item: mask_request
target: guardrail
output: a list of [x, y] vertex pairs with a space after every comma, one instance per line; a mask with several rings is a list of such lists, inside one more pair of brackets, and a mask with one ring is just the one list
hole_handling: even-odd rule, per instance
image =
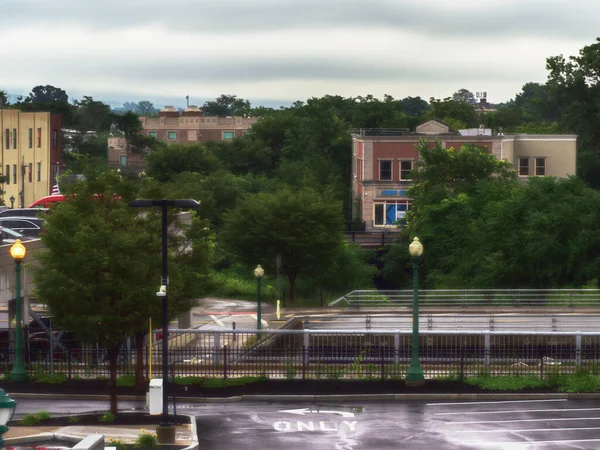
[[[419, 306], [463, 307], [518, 306], [556, 307], [600, 306], [600, 289], [526, 289], [469, 290], [419, 290]], [[412, 307], [413, 295], [413, 290], [390, 290], [386, 291], [368, 290], [355, 290], [331, 302], [328, 306], [373, 307]]]
[[356, 243], [363, 247], [381, 247], [388, 244], [393, 244], [399, 236], [399, 232], [389, 231], [350, 231], [344, 233], [349, 241]]

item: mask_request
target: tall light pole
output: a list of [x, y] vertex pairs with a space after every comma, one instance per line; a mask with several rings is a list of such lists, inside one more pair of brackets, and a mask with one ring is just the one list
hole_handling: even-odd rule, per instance
[[417, 236], [409, 246], [409, 252], [413, 259], [413, 320], [412, 343], [412, 351], [411, 364], [407, 372], [406, 381], [408, 384], [417, 385], [424, 383], [424, 375], [420, 364], [419, 353], [419, 293], [419, 265], [423, 251], [423, 247]]
[[264, 275], [264, 270], [261, 265], [257, 265], [257, 266], [254, 270], [254, 274], [257, 280], [257, 330], [261, 330], [262, 326], [261, 309], [261, 282]]
[[9, 425], [14, 415], [16, 407], [16, 402], [12, 398], [11, 399], [3, 389], [0, 389], [0, 449], [2, 449], [4, 444], [3, 436], [9, 429]]
[[21, 263], [26, 254], [26, 248], [18, 238], [10, 248], [10, 253], [14, 260], [16, 265], [16, 296], [15, 300], [16, 308], [16, 324], [15, 329], [16, 333], [15, 340], [15, 358], [10, 379], [15, 382], [23, 382], [27, 381], [27, 375], [24, 367], [23, 358], [22, 314], [21, 289]]
[[186, 209], [197, 209], [199, 202], [195, 200], [186, 199], [170, 200], [165, 199], [155, 200], [137, 199], [129, 203], [129, 207], [147, 208], [157, 206], [161, 207], [162, 213], [161, 235], [162, 241], [162, 268], [161, 285], [156, 297], [162, 298], [162, 375], [163, 385], [162, 414], [161, 423], [157, 429], [160, 443], [174, 443], [175, 439], [175, 427], [168, 421], [168, 377], [169, 373], [168, 360], [168, 327], [169, 323], [168, 314], [168, 301], [167, 297], [168, 275], [167, 264], [168, 258], [168, 226], [167, 215], [168, 207], [172, 207]]

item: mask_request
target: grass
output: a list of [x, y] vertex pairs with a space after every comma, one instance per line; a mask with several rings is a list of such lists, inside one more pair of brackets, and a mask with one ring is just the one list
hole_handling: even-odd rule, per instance
[[131, 374], [129, 374], [118, 377], [116, 381], [116, 385], [119, 387], [131, 387], [135, 386], [135, 376]]
[[40, 423], [41, 421], [50, 419], [51, 415], [46, 411], [40, 411], [36, 413], [31, 413], [26, 415], [20, 420], [20, 424], [26, 426], [34, 426]]
[[231, 378], [226, 379], [216, 378], [208, 378], [203, 381], [202, 386], [206, 388], [219, 388], [245, 385], [267, 381], [268, 377], [259, 377], [243, 376], [245, 377]]
[[507, 391], [519, 391], [530, 388], [544, 387], [548, 385], [546, 381], [534, 376], [525, 376], [521, 377], [517, 376], [492, 376], [484, 375], [471, 378], [467, 378], [463, 381], [467, 384], [479, 387], [486, 390]]

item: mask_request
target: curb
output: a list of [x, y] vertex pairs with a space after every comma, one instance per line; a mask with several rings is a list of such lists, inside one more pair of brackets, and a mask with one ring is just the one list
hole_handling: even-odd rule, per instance
[[[600, 393], [514, 393], [456, 393], [434, 394], [421, 393], [407, 394], [354, 394], [340, 395], [336, 394], [326, 395], [308, 395], [304, 394], [294, 395], [247, 395], [227, 397], [176, 397], [177, 406], [181, 403], [230, 403], [243, 401], [256, 402], [325, 402], [362, 401], [416, 401], [425, 400], [429, 401], [442, 400], [515, 400], [528, 399], [532, 400], [549, 399], [563, 399], [572, 400], [577, 399], [600, 400]], [[105, 395], [89, 395], [81, 394], [75, 395], [53, 394], [10, 393], [12, 399], [52, 399], [109, 400], [111, 396]], [[117, 398], [121, 401], [145, 401], [145, 397], [122, 395]]]

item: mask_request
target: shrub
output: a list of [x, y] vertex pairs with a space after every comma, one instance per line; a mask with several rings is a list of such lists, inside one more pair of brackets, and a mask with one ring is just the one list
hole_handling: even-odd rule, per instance
[[79, 422], [80, 421], [80, 417], [76, 416], [72, 416], [68, 418], [68, 422], [72, 424], [75, 424]]
[[51, 415], [46, 411], [39, 411], [37, 414], [40, 420], [47, 420], [51, 418]]
[[40, 420], [41, 420], [36, 414], [32, 413], [26, 415], [20, 420], [20, 424], [26, 426], [33, 426], [39, 424]]
[[205, 377], [195, 376], [188, 376], [182, 377], [178, 376], [174, 378], [175, 384], [186, 386], [187, 386], [195, 384], [202, 384], [206, 378]]
[[506, 390], [519, 391], [528, 388], [542, 387], [548, 385], [545, 381], [538, 377], [534, 376], [477, 376], [477, 377], [465, 379], [465, 383], [481, 387], [482, 389], [489, 390], [508, 391]]
[[124, 375], [117, 378], [116, 383], [117, 387], [133, 387], [135, 384], [135, 376], [130, 374], [126, 375]]
[[35, 382], [39, 383], [48, 384], [61, 384], [67, 382], [67, 377], [62, 374], [50, 374], [38, 373], [33, 376]]
[[147, 433], [143, 427], [141, 430], [142, 432], [136, 439], [134, 446], [137, 448], [148, 449], [154, 449], [158, 447], [157, 435], [152, 433]]
[[113, 414], [109, 412], [105, 412], [100, 418], [99, 421], [103, 423], [113, 423], [115, 419], [115, 417]]
[[126, 445], [124, 441], [117, 439], [112, 438], [108, 438], [106, 442], [110, 445], [108, 446], [112, 446], [116, 447], [117, 450], [124, 450], [126, 449]]

